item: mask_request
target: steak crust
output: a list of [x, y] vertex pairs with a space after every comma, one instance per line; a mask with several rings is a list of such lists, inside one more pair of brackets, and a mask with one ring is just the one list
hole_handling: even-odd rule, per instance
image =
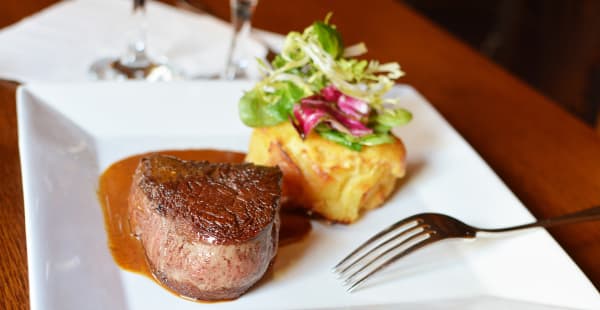
[[183, 161], [171, 156], [155, 154], [142, 159], [135, 173], [129, 197], [129, 219], [132, 230], [143, 245], [150, 270], [158, 281], [185, 297], [203, 300], [236, 299], [261, 278], [267, 270], [277, 251], [282, 174], [278, 168], [265, 167], [246, 164], [211, 163], [203, 161]]

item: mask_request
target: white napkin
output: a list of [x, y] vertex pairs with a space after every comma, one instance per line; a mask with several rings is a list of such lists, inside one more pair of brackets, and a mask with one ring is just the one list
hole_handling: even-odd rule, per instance
[[[58, 3], [14, 25], [0, 30], [0, 78], [23, 82], [44, 81], [84, 81], [90, 79], [89, 67], [95, 60], [105, 57], [118, 57], [124, 52], [130, 33], [136, 29], [131, 16], [132, 0], [79, 0]], [[227, 23], [205, 14], [202, 15], [178, 9], [156, 2], [148, 2], [146, 6], [148, 29], [148, 51], [151, 56], [160, 60], [165, 58], [187, 76], [212, 75], [220, 73], [225, 65], [225, 59], [232, 35], [231, 27]], [[263, 57], [266, 53], [266, 47], [252, 39], [241, 47], [247, 54]], [[249, 71], [251, 77], [258, 77], [255, 62], [251, 61], [252, 66]]]

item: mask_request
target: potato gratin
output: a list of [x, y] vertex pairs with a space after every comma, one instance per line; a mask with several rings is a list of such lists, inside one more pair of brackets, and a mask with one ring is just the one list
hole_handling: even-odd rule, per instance
[[284, 174], [283, 191], [284, 202], [311, 210], [330, 220], [347, 223], [357, 220], [361, 212], [381, 205], [395, 188], [396, 180], [405, 174], [405, 150], [401, 141], [397, 140], [393, 143], [382, 144], [363, 148], [360, 153], [325, 139], [316, 134], [310, 134], [306, 139], [302, 140], [289, 122], [270, 127], [257, 128], [253, 132], [246, 160], [259, 165], [279, 166]]

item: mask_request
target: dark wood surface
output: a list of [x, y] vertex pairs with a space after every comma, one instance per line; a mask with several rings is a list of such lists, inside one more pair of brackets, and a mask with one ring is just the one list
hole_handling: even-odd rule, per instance
[[[529, 87], [398, 2], [390, 0], [373, 1], [367, 11], [362, 0], [342, 0], [330, 1], [308, 0], [289, 2], [274, 0], [261, 0], [256, 13], [255, 26], [282, 33], [303, 28], [314, 20], [324, 17], [329, 10], [335, 12], [333, 21], [337, 24], [348, 44], [364, 40], [370, 50], [369, 57], [387, 61], [399, 61], [408, 74], [401, 82], [411, 84], [422, 93], [467, 140], [537, 218], [554, 216], [600, 204], [600, 139], [595, 132]], [[23, 206], [17, 140], [15, 105], [16, 83], [0, 82], [0, 174], [2, 181], [0, 188], [0, 309], [27, 309], [29, 305]], [[599, 289], [600, 282], [600, 223], [588, 223], [575, 226], [551, 229], [552, 234]], [[11, 22], [42, 7], [38, 0], [19, 1], [20, 7], [13, 8], [9, 17]], [[227, 0], [205, 0], [206, 8], [216, 15], [224, 18], [228, 16]], [[0, 25], [8, 24], [4, 6], [12, 6], [3, 2], [0, 6]]]

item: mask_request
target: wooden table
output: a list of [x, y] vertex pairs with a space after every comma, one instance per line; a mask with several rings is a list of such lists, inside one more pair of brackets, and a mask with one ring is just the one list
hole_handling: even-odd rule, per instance
[[[402, 82], [411, 84], [422, 93], [467, 140], [537, 218], [554, 216], [600, 204], [600, 137], [591, 129], [568, 114], [552, 102], [397, 1], [387, 0], [372, 1], [368, 10], [362, 0], [345, 0], [329, 1], [309, 0], [284, 2], [277, 0], [261, 0], [254, 19], [257, 27], [281, 33], [302, 29], [314, 20], [324, 17], [329, 10], [335, 12], [333, 22], [337, 24], [347, 43], [364, 41], [370, 49], [369, 57], [387, 61], [395, 60], [401, 63], [407, 75]], [[0, 192], [0, 309], [13, 309], [28, 308], [28, 288], [23, 207], [17, 141], [15, 106], [16, 83], [0, 82], [0, 174], [2, 181]], [[600, 224], [596, 222], [549, 230], [552, 234], [596, 286], [600, 289]], [[204, 1], [208, 10], [219, 17], [228, 18], [227, 1], [219, 0]], [[23, 0], [21, 12], [31, 12], [39, 3]]]

